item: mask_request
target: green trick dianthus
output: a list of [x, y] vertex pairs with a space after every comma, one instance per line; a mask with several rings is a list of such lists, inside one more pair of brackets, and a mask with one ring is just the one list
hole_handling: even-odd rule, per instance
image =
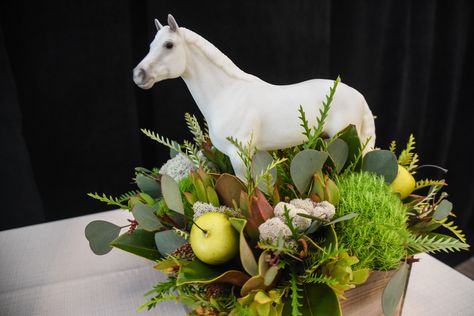
[[365, 172], [344, 175], [338, 178], [337, 184], [341, 194], [341, 199], [336, 212], [337, 217], [353, 212], [358, 213], [358, 216], [350, 220], [339, 223], [335, 227], [339, 242], [345, 246], [353, 255], [357, 256], [360, 261], [358, 265], [361, 268], [369, 268], [373, 270], [388, 270], [396, 268], [406, 253], [405, 246], [408, 234], [406, 223], [406, 208], [399, 199], [390, 189], [382, 177]]

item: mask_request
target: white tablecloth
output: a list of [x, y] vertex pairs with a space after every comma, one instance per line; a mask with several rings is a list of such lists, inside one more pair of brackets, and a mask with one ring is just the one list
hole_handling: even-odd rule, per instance
[[[145, 301], [143, 295], [157, 282], [164, 279], [164, 275], [153, 269], [153, 262], [132, 255], [116, 249], [104, 256], [97, 256], [92, 253], [84, 236], [84, 228], [90, 221], [98, 219], [106, 220], [119, 225], [127, 225], [126, 219], [131, 217], [127, 212], [118, 210], [0, 232], [0, 316], [13, 315], [17, 316], [30, 315], [79, 315], [135, 315], [137, 307]], [[408, 288], [403, 315], [410, 316], [436, 315], [449, 316], [454, 315], [465, 316], [474, 315], [474, 282], [429, 255], [418, 255], [421, 261], [414, 264]], [[185, 315], [184, 309], [173, 302], [162, 302], [149, 314], [162, 315]], [[147, 315], [145, 310], [141, 315]]]

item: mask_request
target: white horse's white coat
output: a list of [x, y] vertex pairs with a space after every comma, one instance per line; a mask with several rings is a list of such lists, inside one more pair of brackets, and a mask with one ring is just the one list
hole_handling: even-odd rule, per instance
[[[229, 156], [237, 176], [244, 180], [244, 166], [237, 153], [237, 149], [227, 139], [228, 135], [246, 143], [253, 134], [253, 145], [259, 150], [269, 150], [282, 149], [302, 143], [305, 139], [299, 118], [298, 107], [302, 105], [311, 126], [315, 125], [319, 110], [333, 82], [332, 80], [314, 79], [291, 85], [273, 85], [241, 70], [212, 44], [197, 34], [187, 29], [179, 27], [173, 17], [168, 15], [168, 26], [163, 26], [155, 19], [158, 31], [150, 47], [150, 51], [134, 70], [134, 81], [140, 88], [149, 89], [154, 83], [165, 79], [182, 77], [208, 124], [211, 141], [221, 151]], [[330, 137], [350, 124], [355, 125], [362, 141], [370, 137], [368, 148], [373, 148], [375, 143], [375, 128], [373, 116], [363, 96], [356, 90], [340, 82], [337, 88], [324, 129]]]

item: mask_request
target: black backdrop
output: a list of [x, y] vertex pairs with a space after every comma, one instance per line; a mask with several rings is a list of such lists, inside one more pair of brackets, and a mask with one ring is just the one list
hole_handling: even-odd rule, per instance
[[[107, 208], [86, 197], [85, 192], [121, 193], [134, 188], [130, 183], [134, 166], [156, 167], [166, 160], [169, 151], [140, 135], [139, 127], [147, 127], [178, 140], [188, 137], [184, 127], [183, 113], [198, 111], [182, 79], [161, 82], [150, 91], [140, 91], [131, 81], [131, 70], [148, 51], [148, 45], [155, 33], [153, 18], [166, 22], [166, 15], [171, 12], [180, 24], [202, 35], [219, 48], [244, 70], [275, 84], [292, 83], [312, 78], [335, 78], [339, 73], [344, 81], [363, 93], [377, 118], [377, 146], [387, 146], [393, 138], [404, 144], [412, 131], [415, 135], [423, 163], [439, 164], [448, 168], [447, 180], [460, 227], [467, 231], [471, 243], [474, 207], [472, 154], [473, 140], [472, 106], [473, 74], [473, 5], [471, 1], [294, 1], [243, 1], [235, 2], [213, 1], [38, 1], [4, 0], [0, 5], [0, 202], [0, 230], [101, 211]], [[451, 264], [457, 263], [469, 254], [465, 253], [447, 258]]]

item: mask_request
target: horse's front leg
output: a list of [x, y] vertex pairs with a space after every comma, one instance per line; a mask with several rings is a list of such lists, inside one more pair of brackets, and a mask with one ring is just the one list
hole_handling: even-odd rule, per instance
[[252, 142], [250, 142], [251, 138], [249, 137], [236, 138], [243, 146], [246, 153], [240, 153], [238, 148], [232, 144], [227, 148], [226, 153], [228, 156], [234, 170], [235, 175], [245, 183], [247, 182], [246, 178], [247, 168], [244, 162], [241, 157], [241, 154], [246, 155], [250, 155], [252, 158], [255, 153], [254, 141], [252, 138]]

